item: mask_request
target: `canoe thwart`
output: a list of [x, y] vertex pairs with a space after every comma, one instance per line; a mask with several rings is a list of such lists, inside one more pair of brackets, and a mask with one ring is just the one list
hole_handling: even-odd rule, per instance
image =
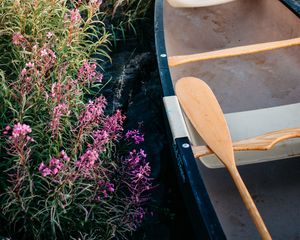
[[195, 54], [185, 55], [172, 56], [168, 57], [168, 61], [169, 67], [174, 67], [182, 64], [194, 62], [207, 60], [221, 58], [231, 57], [243, 55], [248, 54], [252, 54], [281, 48], [294, 46], [296, 45], [300, 45], [300, 38], [294, 38], [292, 39], [263, 43], [241, 46], [230, 48], [219, 50], [207, 52]]
[[[287, 128], [289, 129], [284, 129], [268, 133], [255, 137], [239, 141], [233, 143], [233, 147], [234, 151], [250, 151], [248, 150], [257, 151], [263, 151], [272, 149], [275, 145], [283, 141], [294, 138], [299, 138], [300, 136], [300, 128]], [[207, 146], [194, 146], [192, 147], [194, 155], [197, 158], [212, 154], [213, 154], [212, 150]]]
[[217, 5], [222, 4], [233, 1], [235, 0], [167, 0], [172, 7], [179, 8], [184, 8], [201, 7], [205, 7]]

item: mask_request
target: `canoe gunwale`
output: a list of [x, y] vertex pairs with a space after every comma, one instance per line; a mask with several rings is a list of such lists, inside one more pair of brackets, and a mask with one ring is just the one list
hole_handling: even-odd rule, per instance
[[[193, 155], [191, 144], [188, 137], [173, 138], [169, 124], [166, 115], [165, 118], [165, 124], [167, 127], [168, 137], [172, 150], [173, 163], [181, 191], [188, 211], [189, 217], [193, 226], [195, 237], [198, 239], [226, 239], [225, 235], [215, 211], [213, 207], [201, 175], [198, 169], [196, 160]], [[163, 18], [164, 0], [155, 0], [155, 7], [154, 21], [155, 27], [155, 40], [157, 59], [161, 83], [164, 97], [175, 96], [175, 93], [169, 69], [165, 44]]]

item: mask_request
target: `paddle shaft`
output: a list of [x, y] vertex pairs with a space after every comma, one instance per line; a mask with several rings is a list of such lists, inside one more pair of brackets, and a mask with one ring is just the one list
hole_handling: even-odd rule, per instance
[[227, 168], [238, 190], [247, 209], [260, 235], [263, 240], [270, 240], [272, 239], [270, 234], [267, 229], [265, 224], [255, 204], [241, 177], [236, 167], [237, 166], [227, 166]]
[[175, 88], [178, 99], [187, 116], [199, 134], [209, 147], [224, 164], [230, 173], [247, 208], [251, 217], [257, 228], [263, 240], [267, 240], [272, 239], [248, 191], [239, 174], [236, 166], [231, 137], [225, 117], [223, 112], [213, 92], [205, 82], [199, 79], [192, 77], [186, 77], [177, 81]]

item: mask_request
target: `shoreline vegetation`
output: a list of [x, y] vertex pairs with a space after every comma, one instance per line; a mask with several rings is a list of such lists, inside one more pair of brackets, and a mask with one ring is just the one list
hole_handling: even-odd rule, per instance
[[140, 129], [130, 129], [125, 131], [123, 127], [126, 117], [120, 109], [110, 114], [106, 111], [107, 101], [101, 94], [104, 84], [101, 62], [110, 60], [110, 50], [111, 42], [116, 40], [116, 32], [121, 32], [124, 38], [127, 30], [134, 30], [134, 22], [143, 17], [151, 3], [142, 0], [122, 1], [79, 0], [75, 1], [59, 0], [33, 0], [19, 1], [1, 0], [0, 5], [0, 83], [1, 87], [0, 96], [0, 169], [2, 173], [0, 179], [1, 224], [0, 235], [12, 239], [128, 239], [129, 234], [139, 227], [147, 213], [145, 206], [152, 188], [151, 169], [147, 160], [147, 155], [140, 145], [144, 140], [144, 136]]

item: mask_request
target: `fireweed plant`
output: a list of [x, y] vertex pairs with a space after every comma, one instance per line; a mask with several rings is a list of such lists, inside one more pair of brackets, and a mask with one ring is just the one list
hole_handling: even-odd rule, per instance
[[0, 198], [1, 220], [0, 235], [16, 239], [124, 239], [139, 226], [145, 215], [144, 204], [148, 197], [148, 190], [152, 187], [150, 177], [151, 169], [146, 160], [146, 154], [138, 145], [145, 140], [143, 134], [135, 129], [124, 132], [123, 125], [125, 117], [119, 110], [111, 114], [105, 113], [106, 99], [97, 93], [103, 86], [101, 74], [97, 62], [107, 56], [108, 34], [102, 21], [101, 0], [81, 1], [49, 0], [0, 0], [0, 128], [1, 132], [0, 143]]

